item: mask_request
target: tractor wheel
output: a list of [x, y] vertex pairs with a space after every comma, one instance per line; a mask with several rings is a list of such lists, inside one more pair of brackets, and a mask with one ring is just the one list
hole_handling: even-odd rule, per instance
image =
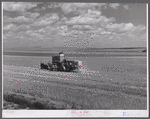
[[48, 68], [50, 69], [48, 70], [53, 71], [53, 67], [52, 66]]
[[40, 68], [43, 69], [43, 65], [42, 63]]
[[62, 71], [66, 71], [66, 70], [65, 66], [61, 66], [60, 69]]
[[63, 67], [63, 71], [66, 71], [66, 69], [64, 65]]

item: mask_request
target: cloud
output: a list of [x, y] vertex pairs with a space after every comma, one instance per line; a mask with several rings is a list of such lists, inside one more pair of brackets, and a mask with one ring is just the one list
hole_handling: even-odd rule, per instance
[[[139, 26], [135, 26], [133, 29], [132, 28], [130, 32], [128, 32], [128, 37], [129, 35], [132, 39], [136, 39], [142, 38], [143, 35], [146, 36], [146, 27], [143, 25], [137, 25]], [[140, 40], [141, 40], [142, 39], [140, 39]]]
[[109, 31], [118, 32], [125, 32], [130, 30], [134, 28], [134, 25], [131, 23], [124, 23], [118, 24], [114, 23], [116, 24], [107, 24], [105, 28]]
[[37, 33], [34, 33], [34, 32], [30, 34], [29, 35], [36, 38], [40, 37], [41, 36]]
[[46, 8], [47, 7], [42, 6], [41, 10], [45, 10]]
[[63, 36], [66, 36], [67, 35], [71, 32], [68, 27], [67, 25], [64, 25], [56, 27], [56, 31], [58, 31], [58, 35], [59, 34]]
[[123, 30], [127, 31], [132, 29], [133, 27], [134, 29], [134, 25], [131, 23], [126, 23], [124, 26]]
[[69, 19], [67, 17], [63, 17], [62, 16], [61, 21], [65, 21]]
[[25, 33], [23, 32], [32, 28], [28, 25], [23, 24], [19, 26], [17, 26], [14, 30], [14, 32], [18, 32], [23, 31], [21, 32]]
[[99, 33], [104, 34], [111, 34], [113, 32], [106, 31], [102, 31]]
[[89, 9], [88, 10], [88, 14], [85, 14], [85, 16], [94, 18], [98, 18], [101, 14], [101, 11], [96, 11]]
[[70, 31], [69, 30], [69, 29], [67, 25], [57, 25], [51, 26], [53, 25], [49, 25], [43, 29], [52, 36], [54, 36], [59, 34], [62, 35], [60, 34], [64, 34]]
[[33, 13], [29, 12], [25, 12], [23, 15], [28, 18], [34, 19], [38, 17], [40, 14], [37, 12]]
[[[139, 26], [135, 26], [130, 29], [131, 28], [127, 27], [129, 30], [130, 31], [118, 32], [120, 33], [113, 31], [112, 35], [114, 36], [111, 38], [109, 39], [111, 39], [117, 43], [118, 42], [122, 43], [121, 42], [123, 43], [119, 45], [125, 46], [122, 44], [125, 43], [125, 45], [131, 45], [129, 46], [135, 45], [131, 43], [135, 42], [139, 42], [138, 45], [139, 43], [139, 47], [141, 42], [142, 42], [143, 45], [143, 42], [142, 41], [146, 41], [146, 30], [145, 26], [141, 25], [137, 25]], [[134, 44], [137, 45], [137, 43]]]
[[33, 20], [29, 18], [27, 18], [24, 16], [19, 16], [13, 19], [12, 17], [12, 21], [15, 22], [21, 23], [24, 22], [32, 22]]
[[[104, 8], [109, 8], [106, 10], [112, 10], [111, 8], [115, 9], [120, 8], [117, 10], [124, 9], [128, 9], [130, 6], [123, 4], [122, 7], [118, 7], [122, 4], [110, 4], [88, 3], [53, 3], [47, 4], [49, 3], [43, 3], [39, 5], [33, 3], [26, 8], [24, 7], [25, 3], [22, 4], [22, 9], [19, 3], [12, 3], [3, 9], [7, 10], [7, 12], [4, 12], [4, 23], [3, 28], [4, 32], [3, 37], [5, 39], [12, 39], [19, 44], [27, 43], [32, 44], [36, 43], [44, 46], [43, 42], [45, 42], [45, 45], [49, 46], [49, 44], [53, 46], [55, 42], [56, 47], [59, 43], [62, 47], [65, 40], [66, 46], [85, 47], [98, 46], [96, 47], [119, 46], [124, 46], [125, 42], [127, 46], [131, 43], [128, 43], [131, 39], [132, 42], [136, 41], [145, 40], [146, 38], [146, 28], [144, 25], [140, 25], [136, 26], [131, 23], [117, 23], [117, 20], [113, 17], [104, 16]], [[11, 6], [15, 4], [19, 5], [15, 8]], [[34, 12], [37, 8], [40, 12]], [[10, 12], [14, 10], [16, 12]], [[37, 42], [31, 42], [33, 41], [39, 41]], [[20, 12], [17, 11], [21, 9]], [[15, 13], [15, 16], [12, 14]]]
[[48, 8], [50, 8], [50, 4], [49, 6], [48, 3], [46, 3], [44, 4], [46, 5], [42, 4], [44, 6], [38, 7], [33, 8], [34, 13], [35, 12], [38, 12], [46, 10]]
[[75, 7], [71, 7], [72, 5], [72, 3], [67, 3], [69, 4], [62, 4], [61, 7], [62, 11], [66, 14], [67, 14], [73, 11], [76, 11], [77, 8]]
[[28, 38], [29, 39], [26, 33], [26, 31], [29, 31], [31, 29], [29, 25], [21, 24], [23, 25], [16, 25], [12, 23], [10, 24], [5, 25], [7, 24], [5, 24], [3, 28], [4, 32], [6, 31], [8, 32], [3, 34], [3, 35], [6, 40], [11, 39], [13, 39], [18, 40], [16, 39], [22, 40], [18, 38]]
[[29, 23], [33, 22], [33, 19], [25, 17], [26, 16], [19, 16], [14, 18], [10, 18], [10, 17], [4, 16], [3, 18], [5, 23], [6, 22], [11, 22], [24, 23]]
[[49, 20], [59, 20], [59, 18], [58, 14], [54, 13], [47, 13], [49, 14], [45, 14], [43, 17], [39, 18], [41, 19], [44, 20], [42, 19]]
[[43, 33], [45, 33], [45, 31], [42, 27], [42, 29], [39, 29], [38, 32]]
[[94, 11], [88, 10], [88, 13], [84, 14], [82, 14], [78, 16], [72, 18], [68, 21], [66, 21], [66, 24], [70, 25], [74, 25], [77, 24], [75, 25], [88, 24], [99, 25], [103, 25], [107, 24], [111, 22], [114, 22], [115, 20], [113, 17], [109, 18], [108, 18], [104, 16], [99, 15], [102, 13], [99, 11]]
[[124, 5], [123, 7], [128, 10], [129, 9], [129, 5]]
[[76, 24], [97, 24], [100, 23], [98, 24], [103, 24], [106, 23], [104, 24], [114, 21], [111, 19], [109, 19], [104, 16], [101, 16], [97, 19], [89, 17], [77, 16], [79, 17], [75, 17], [71, 19], [72, 20], [65, 22], [68, 24], [73, 24], [71, 25]]
[[36, 20], [31, 26], [37, 26], [48, 25], [58, 21], [59, 20], [59, 16], [57, 14], [53, 13], [48, 13], [50, 14], [45, 14], [44, 16], [37, 19]]
[[82, 31], [88, 30], [92, 30], [93, 28], [89, 25], [74, 25], [70, 28], [76, 30], [84, 30]]
[[16, 27], [16, 25], [15, 25], [11, 23], [12, 24], [3, 25], [3, 30], [14, 30]]
[[46, 7], [51, 8], [52, 8], [52, 9], [60, 7], [60, 4], [56, 3], [51, 3]]
[[135, 29], [132, 29], [133, 32], [146, 30], [146, 27], [143, 25], [139, 25], [135, 27], [133, 28]]
[[35, 40], [41, 40], [41, 38], [43, 38], [45, 34], [42, 33], [44, 33], [44, 29], [42, 30], [43, 29], [33, 30], [29, 29], [27, 30], [23, 33], [23, 37], [24, 35], [27, 39], [27, 37], [31, 39], [30, 40], [34, 39]]
[[67, 14], [71, 12], [75, 12], [78, 13], [79, 11], [79, 13], [87, 11], [89, 9], [93, 9], [94, 11], [95, 7], [101, 7], [106, 5], [106, 3], [63, 3], [65, 4], [61, 4], [60, 6], [62, 10], [65, 14]]
[[111, 8], [116, 9], [120, 6], [119, 3], [110, 3], [109, 5]]
[[30, 25], [33, 26], [39, 26], [48, 25], [54, 22], [52, 21], [40, 20], [41, 21], [36, 21], [32, 24]]
[[18, 33], [16, 29], [18, 28], [11, 30], [8, 32], [4, 34], [3, 33], [4, 39], [3, 41], [7, 42], [11, 43], [10, 42], [14, 44], [14, 45], [19, 44], [20, 46], [21, 42], [23, 45], [24, 41], [24, 40], [28, 40], [27, 41], [31, 38], [29, 37], [25, 34], [25, 31], [18, 31]]
[[112, 39], [113, 37], [114, 36], [110, 36], [109, 39]]
[[37, 4], [36, 3], [28, 2], [3, 2], [3, 9], [6, 11], [16, 11], [21, 12], [19, 11], [23, 12], [37, 6]]
[[68, 30], [68, 26], [64, 25], [60, 27], [62, 30], [67, 31]]

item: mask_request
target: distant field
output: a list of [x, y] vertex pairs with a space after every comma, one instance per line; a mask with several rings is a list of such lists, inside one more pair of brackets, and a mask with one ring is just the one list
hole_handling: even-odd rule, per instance
[[4, 46], [4, 51], [45, 51], [54, 52], [52, 51], [58, 52], [63, 50], [64, 51], [72, 51], [70, 52], [77, 51], [90, 51], [88, 50], [97, 51], [141, 51], [146, 49], [146, 47], [132, 47], [116, 48], [91, 48], [93, 47], [89, 48], [91, 47], [85, 48], [69, 47], [47, 47], [38, 46], [34, 47], [23, 47], [9, 48], [5, 48]]
[[68, 59], [73, 60], [79, 60], [83, 62], [83, 66], [79, 73], [46, 71], [38, 69], [40, 62], [48, 62], [52, 58], [47, 56], [45, 57], [38, 56], [34, 56], [30, 55], [31, 56], [4, 55], [3, 60], [4, 65], [3, 66], [3, 74], [4, 72], [3, 81], [4, 93], [9, 92], [9, 91], [18, 94], [27, 94], [38, 97], [44, 99], [50, 99], [58, 102], [65, 105], [76, 105], [69, 108], [65, 107], [63, 109], [68, 109], [72, 108], [77, 109], [147, 109], [147, 71], [146, 58], [145, 56], [135, 57], [134, 56], [130, 57], [125, 57], [127, 56], [121, 57], [110, 57], [108, 54], [107, 57], [83, 57], [79, 57], [75, 56], [71, 57], [68, 57]]
[[147, 47], [139, 47], [133, 48], [135, 47], [127, 48], [82, 48], [66, 47], [59, 47], [47, 48], [39, 46], [37, 47], [25, 47], [8, 49], [4, 49], [4, 54], [9, 55], [21, 55], [22, 52], [24, 56], [25, 55], [30, 55], [28, 54], [32, 53], [32, 55], [36, 55], [36, 57], [38, 52], [39, 56], [43, 56], [56, 54], [62, 51], [68, 56], [78, 56], [84, 54], [90, 56], [103, 56], [103, 54], [106, 55], [125, 55], [129, 56], [134, 55], [145, 55], [147, 54], [142, 52], [147, 49], [145, 48]]
[[[142, 57], [140, 56], [145, 56], [148, 54], [145, 52], [134, 52], [130, 51], [126, 52], [112, 52], [108, 51], [110, 52], [104, 51], [106, 52], [100, 51], [98, 52], [64, 52], [65, 54], [65, 56], [70, 57], [125, 57], [123, 56], [128, 57], [133, 57], [137, 56]], [[10, 52], [3, 52], [3, 55], [8, 55], [23, 56], [41, 56], [39, 57], [47, 56], [51, 56], [58, 55], [59, 52], [47, 52], [49, 51], [45, 52], [46, 51], [42, 52], [43, 51], [39, 52], [35, 51], [25, 52], [21, 51], [23, 52], [17, 51], [19, 52], [14, 51], [16, 52], [12, 51], [14, 52], [10, 51], [12, 52], [8, 51]]]

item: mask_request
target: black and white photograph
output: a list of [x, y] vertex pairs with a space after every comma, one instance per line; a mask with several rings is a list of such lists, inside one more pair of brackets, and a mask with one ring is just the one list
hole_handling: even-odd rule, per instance
[[102, 3], [68, 2], [3, 2], [2, 5], [2, 112], [3, 118], [22, 117], [111, 117], [115, 116], [120, 117], [144, 117], [148, 116], [149, 103], [148, 99], [149, 99], [148, 91], [149, 87], [148, 82], [148, 7], [147, 3]]

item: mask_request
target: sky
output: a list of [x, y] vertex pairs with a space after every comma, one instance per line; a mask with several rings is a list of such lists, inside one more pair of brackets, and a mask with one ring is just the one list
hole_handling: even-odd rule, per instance
[[41, 2], [3, 2], [3, 47], [7, 49], [8, 48], [23, 47], [35, 47], [39, 46], [44, 47], [70, 47], [85, 48], [89, 47], [98, 48], [109, 48], [132, 47], [146, 47], [147, 40], [146, 31], [147, 27], [146, 20], [146, 4], [132, 3], [125, 4], [123, 3], [75, 3]]

